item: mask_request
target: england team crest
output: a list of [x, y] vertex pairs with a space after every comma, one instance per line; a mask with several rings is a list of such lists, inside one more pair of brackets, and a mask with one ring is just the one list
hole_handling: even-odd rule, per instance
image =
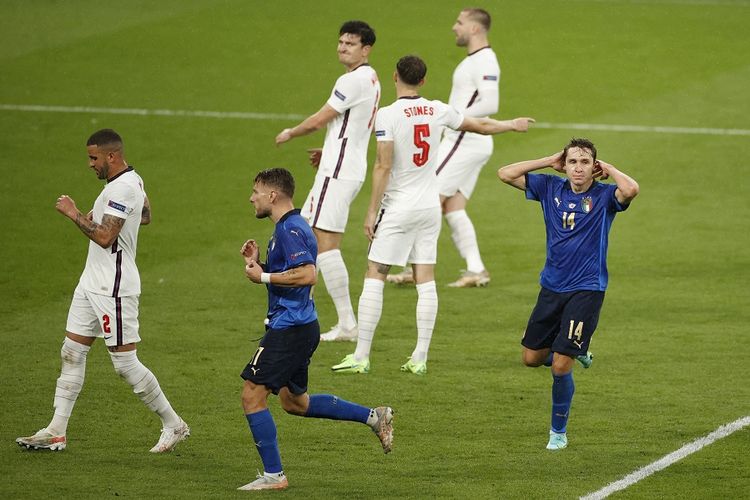
[[591, 197], [586, 197], [581, 200], [581, 205], [582, 209], [585, 213], [589, 213], [592, 210], [593, 206], [593, 201]]

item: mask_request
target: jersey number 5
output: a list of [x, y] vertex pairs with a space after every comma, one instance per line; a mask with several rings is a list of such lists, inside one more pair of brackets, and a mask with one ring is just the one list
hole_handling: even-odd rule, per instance
[[413, 159], [414, 163], [418, 168], [424, 165], [428, 162], [430, 146], [428, 142], [424, 141], [423, 139], [430, 136], [430, 131], [429, 124], [419, 124], [414, 126], [414, 144], [421, 150], [417, 153], [413, 154]]

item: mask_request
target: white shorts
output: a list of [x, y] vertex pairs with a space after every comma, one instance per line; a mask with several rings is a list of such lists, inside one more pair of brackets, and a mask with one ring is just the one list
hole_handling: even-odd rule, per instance
[[461, 134], [456, 140], [445, 138], [441, 141], [438, 152], [438, 168], [436, 172], [441, 196], [450, 197], [460, 191], [468, 200], [471, 196], [482, 168], [488, 161], [492, 155], [493, 149], [492, 137], [482, 138], [472, 137], [467, 140], [465, 135]]
[[118, 346], [137, 342], [141, 340], [138, 333], [139, 329], [138, 314], [139, 296], [116, 297], [94, 294], [77, 285], [72, 299], [67, 320], [66, 331], [75, 334], [88, 337], [102, 337], [108, 347]]
[[422, 210], [398, 212], [381, 209], [375, 232], [375, 237], [370, 246], [368, 257], [370, 261], [388, 265], [404, 266], [407, 262], [415, 264], [436, 264], [438, 238], [440, 233], [442, 217], [440, 206]]
[[300, 215], [306, 219], [311, 227], [337, 233], [344, 233], [347, 224], [350, 206], [364, 183], [357, 181], [338, 179], [330, 177], [316, 176], [314, 183], [302, 208]]

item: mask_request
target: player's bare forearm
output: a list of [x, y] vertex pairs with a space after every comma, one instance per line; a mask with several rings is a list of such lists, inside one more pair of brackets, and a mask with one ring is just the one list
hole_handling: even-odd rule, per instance
[[489, 118], [479, 118], [465, 117], [460, 129], [485, 135], [494, 135], [510, 131], [525, 132], [528, 130], [530, 124], [535, 122], [534, 118], [525, 117], [521, 117], [510, 120], [497, 120]]
[[150, 204], [148, 198], [144, 198], [144, 204], [142, 209], [140, 225], [146, 225], [150, 224], [151, 220], [151, 211]]
[[91, 240], [103, 248], [107, 248], [111, 246], [117, 238], [125, 220], [121, 218], [109, 215], [104, 215], [101, 224], [95, 222], [78, 212], [72, 219], [78, 228]]
[[285, 129], [277, 135], [275, 140], [277, 145], [288, 141], [294, 138], [310, 134], [324, 127], [339, 114], [336, 110], [326, 103], [319, 111], [305, 119], [301, 123], [294, 127]]
[[525, 175], [530, 172], [548, 167], [556, 168], [554, 167], [560, 163], [560, 153], [546, 157], [532, 160], [528, 160], [510, 164], [500, 168], [497, 173], [499, 179], [503, 182], [524, 191], [526, 187], [525, 179]]
[[602, 161], [598, 161], [602, 172], [612, 178], [617, 186], [617, 189], [615, 195], [618, 201], [622, 204], [628, 204], [639, 194], [639, 185], [634, 179], [612, 165]]
[[315, 285], [317, 281], [317, 271], [315, 265], [311, 264], [306, 265], [294, 268], [278, 273], [270, 273], [269, 279], [272, 285], [284, 287], [298, 287]]

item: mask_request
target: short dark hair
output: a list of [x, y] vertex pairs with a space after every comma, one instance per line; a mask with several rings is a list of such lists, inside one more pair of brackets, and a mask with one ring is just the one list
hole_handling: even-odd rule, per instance
[[344, 22], [340, 29], [339, 35], [347, 34], [358, 35], [363, 46], [373, 46], [377, 38], [374, 31], [366, 22], [355, 20]]
[[491, 26], [491, 19], [490, 15], [486, 10], [479, 8], [466, 8], [462, 10], [467, 13], [470, 19], [482, 25], [486, 31], [489, 31]]
[[417, 85], [423, 80], [427, 72], [427, 67], [424, 61], [419, 57], [415, 55], [406, 55], [397, 61], [396, 68], [400, 79], [405, 83], [411, 85]]
[[259, 172], [254, 179], [254, 183], [262, 183], [279, 191], [291, 198], [293, 198], [295, 187], [295, 182], [291, 173], [287, 170], [283, 168], [271, 168]]
[[99, 147], [110, 146], [115, 146], [122, 147], [123, 143], [121, 136], [118, 133], [111, 129], [101, 129], [90, 136], [87, 142], [87, 146], [95, 145]]
[[562, 160], [563, 164], [565, 163], [567, 155], [569, 149], [575, 147], [582, 149], [588, 149], [591, 153], [594, 161], [597, 157], [597, 151], [593, 143], [589, 140], [585, 138], [572, 138], [568, 144], [565, 147], [563, 151]]

